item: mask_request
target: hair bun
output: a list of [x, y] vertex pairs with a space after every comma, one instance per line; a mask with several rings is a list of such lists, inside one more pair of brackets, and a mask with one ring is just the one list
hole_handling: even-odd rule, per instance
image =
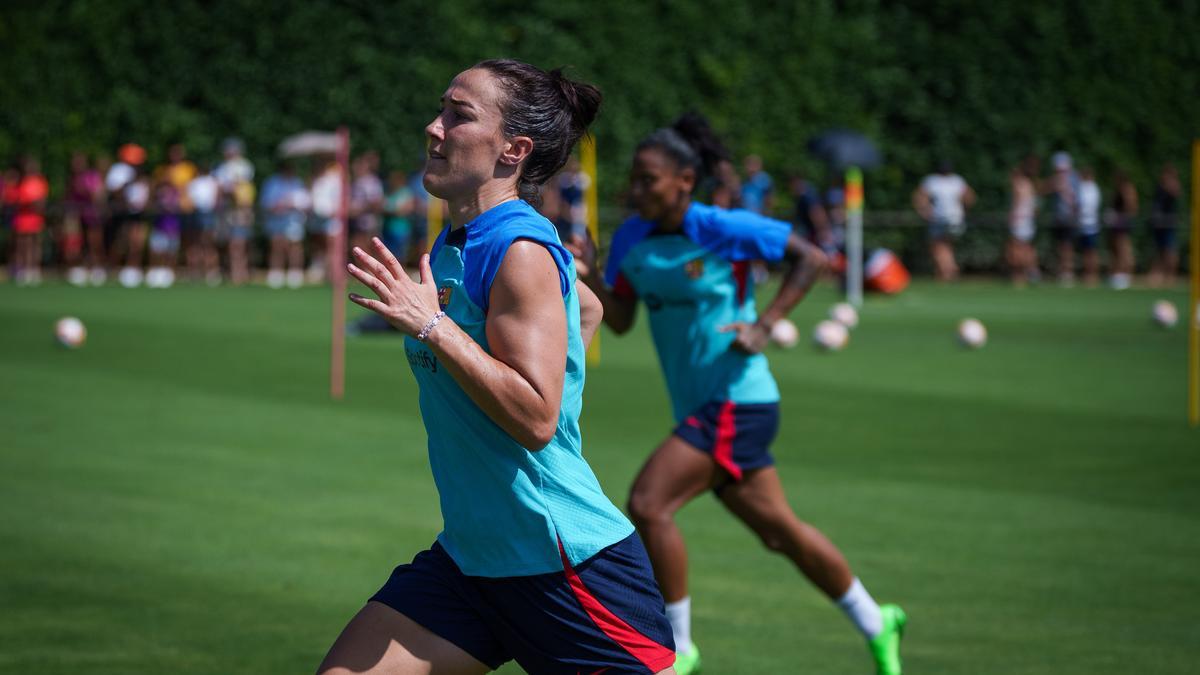
[[673, 123], [671, 128], [681, 136], [695, 151], [701, 163], [701, 175], [715, 175], [719, 163], [731, 160], [731, 154], [711, 126], [706, 117], [694, 111], [688, 111], [683, 114]]
[[556, 68], [548, 72], [564, 98], [571, 113], [573, 121], [578, 128], [585, 129], [593, 122], [597, 115], [602, 101], [602, 94], [594, 85], [572, 81], [564, 75], [562, 68]]

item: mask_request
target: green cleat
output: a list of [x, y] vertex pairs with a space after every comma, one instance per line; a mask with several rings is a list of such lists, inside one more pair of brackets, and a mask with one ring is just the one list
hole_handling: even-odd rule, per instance
[[900, 644], [907, 620], [907, 614], [896, 604], [887, 604], [880, 607], [883, 623], [883, 630], [874, 638], [868, 641], [868, 646], [877, 665], [877, 675], [901, 675], [902, 671], [900, 655]]
[[697, 647], [693, 644], [688, 652], [682, 653], [677, 653], [677, 657], [674, 665], [674, 670], [677, 675], [695, 675], [701, 672], [701, 661], [700, 654]]

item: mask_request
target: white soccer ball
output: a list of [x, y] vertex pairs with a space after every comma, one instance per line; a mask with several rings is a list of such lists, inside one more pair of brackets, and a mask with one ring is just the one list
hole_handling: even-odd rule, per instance
[[958, 326], [958, 334], [959, 342], [964, 346], [973, 349], [977, 349], [983, 347], [987, 341], [987, 331], [985, 327], [978, 319], [968, 318], [962, 320]]
[[790, 320], [786, 318], [781, 318], [773, 324], [770, 333], [770, 338], [772, 342], [781, 347], [786, 348], [791, 348], [795, 346], [799, 339], [799, 331], [795, 324]]
[[1168, 300], [1159, 300], [1154, 303], [1152, 311], [1152, 317], [1155, 323], [1164, 328], [1170, 328], [1176, 325], [1178, 321], [1178, 312], [1176, 306]]
[[816, 346], [825, 351], [839, 351], [847, 345], [849, 338], [849, 330], [841, 323], [831, 320], [823, 320], [816, 325], [813, 334], [813, 340]]
[[55, 325], [55, 333], [56, 339], [61, 346], [71, 349], [74, 349], [82, 346], [86, 340], [87, 332], [85, 327], [82, 321], [75, 317], [63, 317], [58, 320]]
[[859, 320], [858, 312], [851, 304], [843, 302], [834, 305], [829, 312], [829, 318], [851, 329], [855, 328], [858, 324]]

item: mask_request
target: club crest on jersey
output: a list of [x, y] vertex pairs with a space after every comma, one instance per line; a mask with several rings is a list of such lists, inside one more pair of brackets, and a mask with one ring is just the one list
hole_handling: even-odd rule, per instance
[[684, 267], [685, 272], [690, 279], [699, 279], [704, 273], [704, 260], [700, 258], [687, 262]]
[[438, 293], [438, 299], [440, 307], [444, 310], [449, 304], [451, 300], [453, 288], [450, 286], [443, 286]]

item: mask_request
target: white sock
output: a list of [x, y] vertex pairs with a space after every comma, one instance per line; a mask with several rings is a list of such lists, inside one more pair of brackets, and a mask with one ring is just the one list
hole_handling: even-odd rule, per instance
[[878, 605], [856, 576], [844, 595], [840, 598], [836, 602], [860, 631], [868, 640], [872, 639], [882, 631], [883, 627], [881, 611]]
[[666, 614], [671, 625], [677, 653], [685, 653], [691, 650], [693, 646], [690, 636], [690, 596], [673, 603], [665, 604]]

